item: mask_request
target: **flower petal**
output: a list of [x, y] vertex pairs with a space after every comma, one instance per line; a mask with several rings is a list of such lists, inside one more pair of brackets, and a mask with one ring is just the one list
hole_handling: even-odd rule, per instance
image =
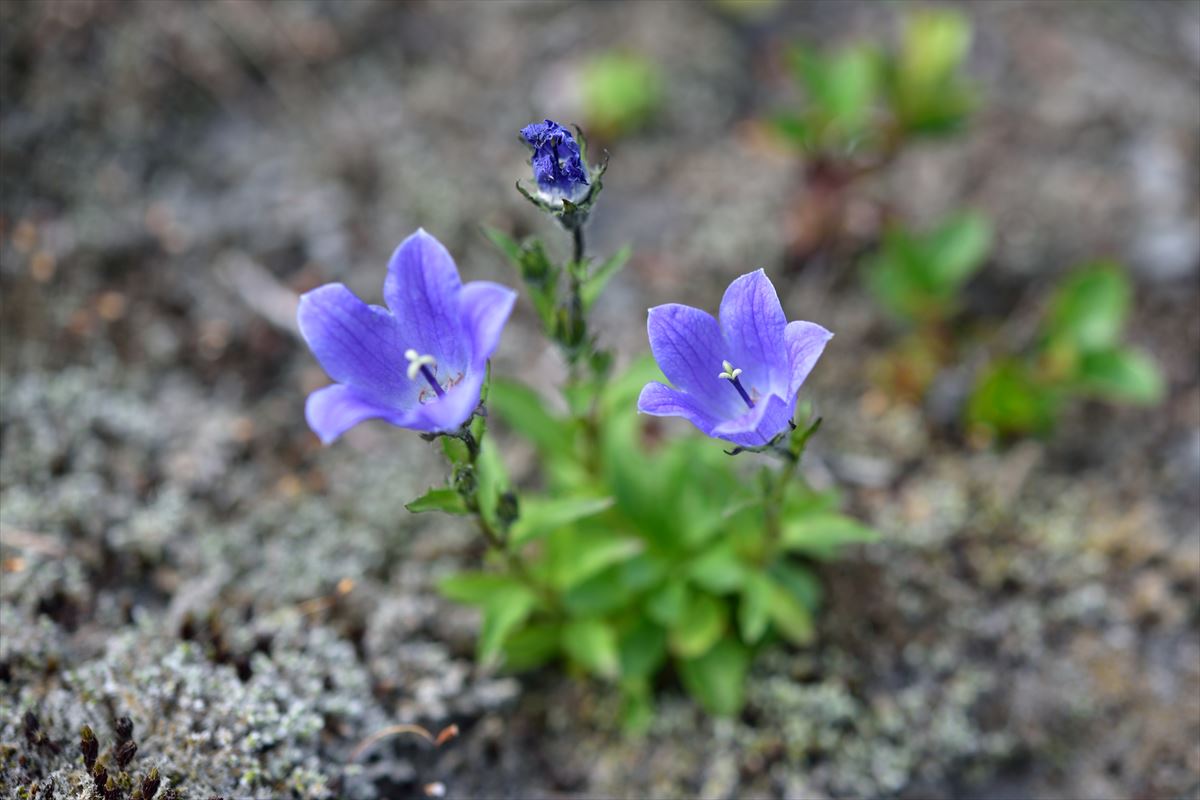
[[464, 329], [470, 342], [471, 369], [480, 369], [498, 345], [502, 330], [509, 317], [517, 296], [515, 291], [499, 284], [485, 281], [475, 281], [464, 285], [459, 295], [460, 309]]
[[411, 347], [421, 354], [432, 355], [448, 373], [461, 372], [467, 367], [467, 347], [462, 331], [458, 295], [461, 289], [461, 283], [455, 263], [446, 248], [435, 238], [420, 228], [398, 246], [390, 261], [383, 291], [385, 301], [397, 319], [407, 339], [399, 352]]
[[788, 385], [789, 378], [787, 356], [784, 340], [784, 331], [787, 321], [774, 287], [762, 269], [742, 276], [733, 281], [725, 292], [719, 310], [720, 326], [730, 352], [726, 357], [744, 372], [743, 383], [749, 390], [756, 390], [760, 395], [783, 394]]
[[764, 445], [781, 432], [787, 429], [795, 410], [795, 397], [786, 400], [776, 395], [771, 395], [756, 403], [755, 407], [735, 419], [729, 420], [717, 426], [710, 435], [724, 439], [738, 445], [752, 447]]
[[479, 403], [482, 384], [486, 376], [486, 370], [472, 370], [468, 371], [460, 382], [447, 390], [444, 396], [419, 405], [396, 423], [400, 426], [431, 433], [456, 431], [470, 418]]
[[367, 305], [342, 284], [328, 284], [304, 294], [299, 301], [297, 317], [301, 334], [326, 372], [333, 380], [356, 388], [361, 396], [380, 405], [402, 408], [416, 404], [419, 388], [404, 374], [405, 363], [394, 357], [405, 350], [404, 338], [396, 319], [383, 308]]
[[678, 416], [686, 419], [707, 435], [711, 435], [717, 423], [703, 408], [698, 405], [693, 397], [678, 391], [658, 382], [650, 382], [642, 390], [639, 396], [637, 406], [639, 412], [655, 416]]
[[785, 331], [785, 336], [790, 372], [789, 395], [794, 397], [821, 355], [828, 341], [833, 337], [833, 333], [815, 323], [804, 321], [794, 321], [787, 324]]
[[334, 384], [315, 391], [309, 395], [306, 402], [305, 413], [308, 424], [326, 446], [330, 444], [352, 427], [368, 419], [380, 418], [392, 421], [396, 411], [380, 405], [365, 398], [353, 388], [342, 384]]
[[713, 418], [722, 419], [740, 415], [744, 405], [734, 387], [727, 381], [718, 377], [722, 370], [722, 361], [728, 358], [727, 347], [716, 320], [707, 312], [682, 304], [666, 304], [649, 309], [647, 329], [653, 355], [664, 375], [679, 389], [691, 396], [694, 404]]

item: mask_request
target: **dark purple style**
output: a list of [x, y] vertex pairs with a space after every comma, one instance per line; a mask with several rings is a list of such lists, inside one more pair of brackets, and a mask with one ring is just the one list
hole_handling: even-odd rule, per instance
[[515, 291], [495, 283], [480, 281], [462, 284], [455, 263], [441, 243], [421, 229], [401, 243], [391, 258], [383, 289], [386, 308], [366, 304], [341, 283], [327, 284], [301, 296], [298, 312], [300, 331], [322, 367], [335, 383], [312, 393], [306, 403], [306, 418], [313, 431], [328, 445], [354, 425], [369, 419], [381, 419], [397, 426], [431, 433], [454, 432], [471, 417], [478, 404], [489, 357], [493, 354], [517, 296]]
[[707, 435], [746, 447], [763, 446], [788, 427], [795, 411], [796, 395], [833, 334], [815, 322], [787, 321], [773, 285], [762, 270], [740, 276], [729, 286], [720, 304], [719, 321], [703, 310], [680, 304], [662, 305], [649, 309], [648, 332], [652, 352], [661, 370], [675, 388], [654, 381], [646, 385], [639, 396], [638, 410], [655, 416], [682, 416]]

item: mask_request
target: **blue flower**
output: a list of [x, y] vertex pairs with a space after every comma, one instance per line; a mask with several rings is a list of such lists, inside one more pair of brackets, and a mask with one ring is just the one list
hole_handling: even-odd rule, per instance
[[392, 256], [382, 292], [388, 308], [366, 304], [341, 283], [327, 284], [301, 296], [297, 316], [301, 333], [324, 370], [337, 383], [311, 393], [306, 404], [306, 419], [313, 430], [326, 445], [359, 422], [377, 418], [398, 426], [431, 433], [456, 431], [471, 417], [478, 404], [489, 357], [494, 352], [517, 295], [512, 289], [490, 282], [461, 283], [455, 263], [444, 246], [422, 228], [402, 242]]
[[543, 122], [530, 124], [520, 131], [521, 136], [534, 150], [531, 160], [535, 180], [543, 193], [553, 201], [567, 200], [573, 202], [581, 200], [589, 191], [589, 181], [587, 168], [582, 159], [579, 146], [569, 131], [560, 125], [548, 119]]
[[658, 416], [681, 416], [706, 434], [745, 447], [763, 446], [789, 427], [795, 409], [796, 395], [833, 334], [815, 322], [787, 321], [774, 288], [762, 269], [736, 278], [726, 291], [719, 309], [720, 322], [707, 312], [681, 304], [660, 305], [649, 310], [648, 331], [652, 351], [661, 370], [676, 388], [652, 381], [643, 388], [637, 404], [640, 412]]

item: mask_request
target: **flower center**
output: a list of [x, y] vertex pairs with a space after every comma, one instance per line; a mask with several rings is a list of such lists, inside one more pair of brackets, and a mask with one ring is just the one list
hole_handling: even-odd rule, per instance
[[416, 380], [418, 374], [424, 377], [439, 398], [445, 396], [445, 391], [438, 382], [433, 371], [438, 367], [434, 356], [418, 354], [416, 350], [409, 348], [405, 353], [405, 357], [409, 362], [407, 369], [407, 377], [411, 380]]
[[723, 371], [717, 376], [722, 379], [729, 380], [746, 404], [748, 408], [754, 408], [754, 403], [750, 396], [742, 385], [739, 377], [742, 372], [741, 368], [736, 370], [728, 360], [722, 360]]

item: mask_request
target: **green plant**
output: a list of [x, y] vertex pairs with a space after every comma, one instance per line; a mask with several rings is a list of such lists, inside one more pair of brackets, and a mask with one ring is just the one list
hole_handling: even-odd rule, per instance
[[1098, 262], [1078, 268], [1062, 282], [1053, 295], [1040, 325], [1037, 341], [1027, 354], [1007, 354], [990, 363], [980, 375], [967, 407], [967, 423], [991, 435], [1045, 434], [1051, 431], [1064, 404], [1074, 398], [1092, 398], [1113, 402], [1145, 405], [1159, 402], [1164, 392], [1164, 380], [1154, 360], [1121, 342], [1132, 297], [1132, 286], [1124, 269], [1114, 262]]
[[610, 52], [596, 55], [583, 64], [580, 79], [585, 115], [589, 129], [595, 131], [601, 138], [610, 139], [629, 133], [643, 126], [649, 121], [660, 104], [663, 90], [662, 72], [655, 63], [637, 53]]
[[[494, 558], [495, 570], [450, 577], [441, 586], [451, 599], [480, 606], [485, 615], [478, 656], [487, 663], [502, 659], [511, 669], [525, 669], [562, 657], [577, 670], [617, 683], [624, 694], [626, 723], [637, 728], [649, 718], [652, 678], [671, 661], [686, 687], [712, 714], [732, 714], [741, 707], [743, 678], [755, 647], [777, 637], [801, 646], [812, 642], [821, 588], [812, 566], [835, 555], [841, 545], [873, 539], [872, 531], [837, 512], [837, 495], [809, 490], [794, 472], [805, 442], [817, 426], [797, 427], [784, 448], [787, 469], [779, 476], [764, 468], [753, 482], [743, 480], [733, 460], [706, 440], [690, 437], [655, 441], [646, 421], [629, 412], [642, 385], [659, 375], [652, 361], [644, 358], [604, 389], [592, 424], [601, 432], [594, 441], [583, 421], [551, 412], [536, 393], [519, 383], [494, 380], [487, 402], [497, 418], [536, 447], [545, 488], [541, 494], [522, 493], [519, 515], [507, 533], [503, 551], [518, 555], [528, 569], [529, 582], [505, 568], [508, 555]], [[490, 486], [505, 484], [498, 461], [489, 458], [479, 478]], [[499, 518], [500, 495], [489, 490], [483, 513]], [[442, 510], [465, 511], [450, 502]]]
[[992, 231], [989, 223], [981, 214], [960, 213], [942, 221], [931, 231], [916, 233], [895, 226], [886, 232], [879, 250], [866, 261], [864, 275], [867, 287], [883, 307], [896, 318], [909, 323], [928, 324], [944, 321], [956, 308], [959, 293], [967, 281], [983, 266], [991, 245]]
[[802, 109], [775, 117], [774, 127], [784, 140], [821, 159], [844, 160], [867, 155], [866, 169], [874, 169], [890, 160], [909, 139], [952, 132], [960, 128], [976, 104], [976, 90], [961, 74], [972, 39], [971, 25], [961, 14], [947, 10], [921, 10], [905, 16], [898, 48], [889, 50], [869, 45], [851, 45], [825, 54], [800, 45], [788, 54], [792, 75], [805, 94]]

